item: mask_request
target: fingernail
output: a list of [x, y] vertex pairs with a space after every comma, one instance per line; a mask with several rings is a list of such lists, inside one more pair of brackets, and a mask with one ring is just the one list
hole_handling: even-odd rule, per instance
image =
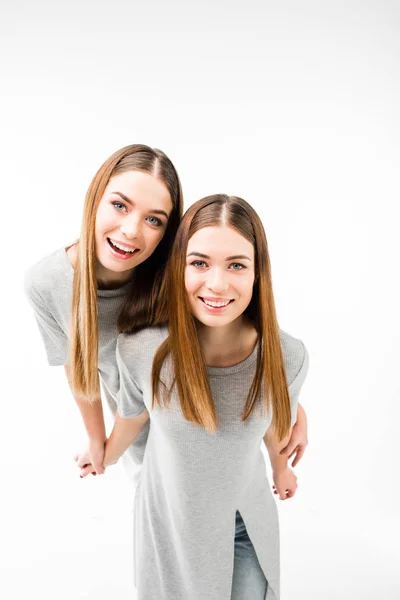
[[81, 476], [80, 474], [80, 478], [83, 478], [82, 474]]

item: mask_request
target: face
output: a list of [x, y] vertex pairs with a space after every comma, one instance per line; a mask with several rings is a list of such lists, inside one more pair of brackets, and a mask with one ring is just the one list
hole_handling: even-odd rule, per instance
[[147, 173], [136, 171], [128, 171], [110, 179], [98, 207], [95, 226], [95, 238], [96, 256], [105, 273], [115, 274], [123, 273], [125, 277], [139, 264], [146, 260], [154, 251], [164, 235], [172, 208], [172, 202], [166, 185], [158, 179]]
[[254, 248], [252, 244], [235, 230], [226, 226], [206, 227], [196, 232], [189, 240], [186, 258], [185, 285], [189, 300], [192, 314], [203, 324], [210, 327], [218, 327], [227, 325], [240, 317], [251, 301], [255, 276], [255, 263]]

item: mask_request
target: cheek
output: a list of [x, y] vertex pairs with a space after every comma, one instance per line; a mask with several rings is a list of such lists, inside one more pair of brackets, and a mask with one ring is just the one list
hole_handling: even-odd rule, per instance
[[195, 274], [189, 269], [186, 269], [185, 276], [185, 287], [188, 294], [191, 294], [197, 290], [199, 286], [198, 285], [197, 278]]
[[113, 221], [113, 214], [108, 210], [107, 206], [100, 204], [97, 212], [95, 224], [95, 235], [99, 235], [109, 228]]
[[187, 268], [185, 271], [185, 288], [187, 293], [190, 293], [191, 289], [191, 277], [189, 272]]
[[145, 241], [146, 247], [148, 251], [153, 252], [161, 241], [165, 233], [165, 230], [144, 230], [143, 237]]
[[250, 300], [252, 296], [253, 292], [254, 282], [254, 276], [250, 276], [246, 278], [245, 278], [241, 281], [240, 292], [243, 298], [246, 298], [246, 300]]

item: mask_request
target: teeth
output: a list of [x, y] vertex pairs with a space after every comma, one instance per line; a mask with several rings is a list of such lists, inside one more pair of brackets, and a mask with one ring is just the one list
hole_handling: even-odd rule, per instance
[[116, 247], [121, 250], [130, 253], [134, 253], [135, 251], [135, 249], [128, 248], [123, 246], [120, 244], [114, 243], [110, 238], [109, 240], [112, 246]]
[[209, 300], [203, 299], [204, 303], [210, 306], [215, 307], [221, 307], [226, 306], [229, 304], [230, 300], [228, 300], [224, 302], [218, 301], [220, 302], [214, 302]]

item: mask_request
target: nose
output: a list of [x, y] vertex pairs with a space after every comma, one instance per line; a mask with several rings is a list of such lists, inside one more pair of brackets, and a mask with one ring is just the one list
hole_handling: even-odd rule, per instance
[[227, 274], [224, 268], [219, 268], [217, 267], [208, 271], [208, 277], [206, 283], [206, 287], [212, 291], [217, 293], [226, 291], [229, 287], [229, 283], [227, 279]]
[[140, 225], [140, 220], [137, 216], [133, 215], [132, 216], [126, 217], [123, 221], [120, 226], [120, 230], [123, 235], [128, 239], [137, 239], [140, 235], [141, 226]]

